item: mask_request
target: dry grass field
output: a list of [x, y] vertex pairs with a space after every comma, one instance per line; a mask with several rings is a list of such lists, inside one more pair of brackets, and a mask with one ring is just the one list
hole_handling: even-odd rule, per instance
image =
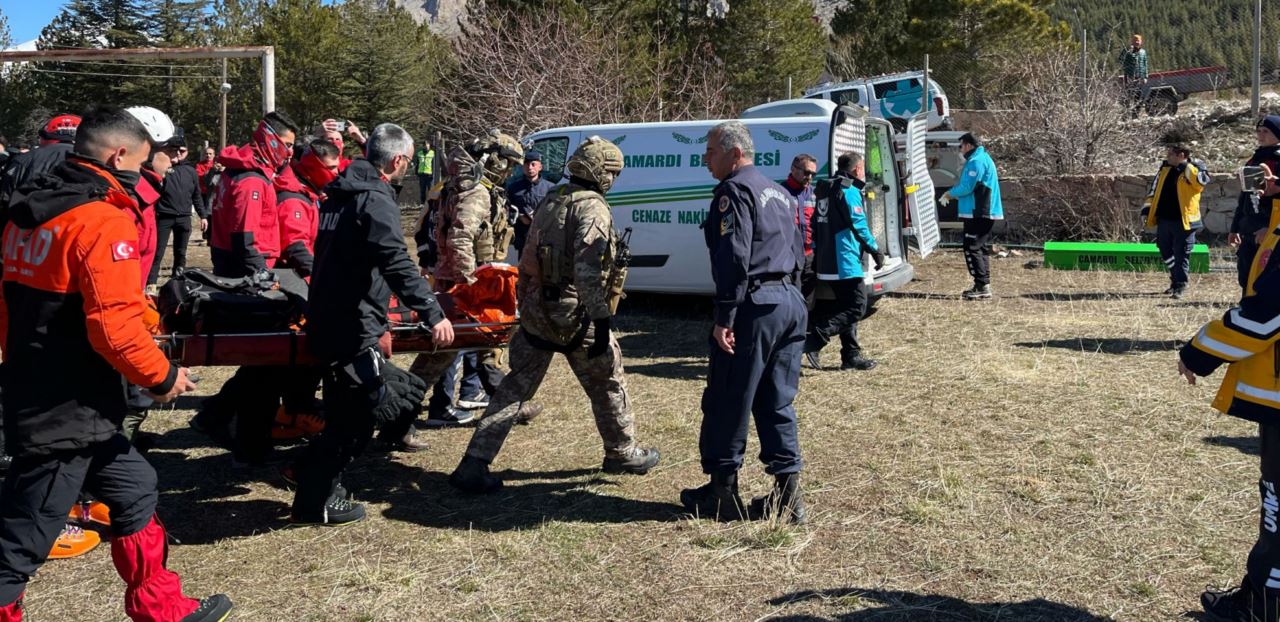
[[[1154, 294], [1168, 285], [1163, 275], [1063, 272], [1024, 267], [1037, 256], [993, 261], [996, 299], [965, 303], [957, 295], [968, 284], [960, 254], [947, 251], [918, 264], [918, 279], [863, 323], [864, 346], [882, 364], [871, 372], [804, 372], [798, 404], [811, 525], [802, 528], [692, 520], [676, 505], [680, 489], [703, 482], [695, 451], [710, 321], [706, 301], [654, 298], [628, 300], [618, 323], [641, 441], [663, 450], [662, 466], [644, 478], [601, 474], [601, 450], [585, 397], [561, 360], [537, 394], [549, 410], [531, 426], [516, 428], [494, 467], [509, 483], [502, 493], [480, 498], [459, 496], [445, 482], [470, 436], [469, 429], [426, 431], [432, 450], [418, 455], [367, 453], [350, 471], [346, 482], [371, 509], [370, 520], [342, 528], [286, 528], [289, 500], [276, 469], [233, 469], [229, 455], [187, 427], [200, 397], [183, 398], [175, 410], [154, 412], [144, 429], [157, 436], [149, 457], [161, 475], [161, 516], [179, 541], [170, 558], [193, 594], [226, 591], [238, 604], [232, 619], [249, 621], [549, 620], [1030, 621], [1184, 620], [1205, 585], [1237, 582], [1256, 528], [1257, 430], [1207, 407], [1220, 376], [1190, 387], [1175, 372], [1175, 348], [1237, 296], [1234, 273], [1195, 276], [1189, 297], [1176, 301]], [[27, 602], [31, 621], [123, 620], [121, 590], [105, 545], [82, 559], [51, 563], [32, 581]], [[755, 458], [753, 437], [743, 472], [744, 494], [761, 494], [770, 483]], [[199, 395], [215, 392], [230, 370], [205, 369]]]

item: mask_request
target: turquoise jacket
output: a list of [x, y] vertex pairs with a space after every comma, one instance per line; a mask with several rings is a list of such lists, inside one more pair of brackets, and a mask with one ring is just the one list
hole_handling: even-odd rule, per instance
[[980, 146], [969, 154], [958, 184], [947, 192], [959, 202], [958, 214], [960, 218], [987, 218], [995, 220], [1003, 219], [1003, 210], [996, 166], [984, 147]]
[[[835, 177], [829, 188], [840, 191], [837, 200], [820, 199], [814, 216], [821, 214], [821, 218], [815, 220], [814, 233], [815, 260], [814, 268], [820, 280], [860, 279], [864, 276], [862, 256], [864, 251], [874, 253], [879, 251], [876, 241], [869, 228], [862, 195], [863, 182], [845, 177]], [[826, 218], [827, 210], [844, 210], [846, 214], [832, 213], [830, 219]]]

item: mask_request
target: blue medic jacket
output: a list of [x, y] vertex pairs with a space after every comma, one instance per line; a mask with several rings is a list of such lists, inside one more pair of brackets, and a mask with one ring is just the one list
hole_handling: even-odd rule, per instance
[[812, 221], [814, 245], [814, 269], [819, 280], [840, 280], [860, 278], [864, 277], [862, 257], [864, 251], [873, 253], [879, 250], [876, 241], [869, 228], [862, 195], [863, 181], [838, 173], [833, 178], [819, 182], [815, 190], [817, 202]]

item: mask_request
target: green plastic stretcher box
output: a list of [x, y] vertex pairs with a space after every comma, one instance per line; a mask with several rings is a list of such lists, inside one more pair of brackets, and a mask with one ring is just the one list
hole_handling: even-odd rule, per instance
[[[1155, 244], [1090, 242], [1045, 242], [1044, 247], [1044, 261], [1046, 266], [1059, 269], [1084, 270], [1141, 271], [1164, 271], [1168, 270]], [[1209, 253], [1207, 245], [1197, 244], [1193, 248], [1190, 258], [1190, 271], [1194, 273], [1209, 273]]]

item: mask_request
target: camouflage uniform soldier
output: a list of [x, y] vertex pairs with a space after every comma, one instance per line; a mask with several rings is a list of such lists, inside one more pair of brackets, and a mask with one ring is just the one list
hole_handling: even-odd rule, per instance
[[[518, 141], [506, 134], [495, 131], [463, 147], [454, 147], [447, 156], [446, 167], [449, 175], [445, 199], [436, 222], [435, 236], [438, 255], [435, 277], [436, 291], [444, 292], [457, 284], [473, 284], [476, 269], [482, 265], [504, 261], [514, 233], [508, 221], [504, 182], [523, 163], [523, 150]], [[430, 385], [436, 382], [457, 358], [455, 353], [423, 353], [415, 359], [409, 370]], [[490, 395], [496, 391], [504, 376], [497, 368], [495, 351], [480, 352], [480, 381]], [[542, 407], [531, 402], [520, 411], [519, 420], [526, 423], [541, 413]], [[410, 420], [400, 422], [406, 429], [413, 424]]]
[[494, 394], [462, 460], [448, 481], [466, 492], [491, 492], [501, 487], [503, 482], [488, 471], [516, 419], [519, 406], [535, 394], [556, 352], [563, 353], [578, 380], [588, 395], [605, 451], [603, 469], [609, 473], [645, 474], [659, 462], [659, 451], [639, 447], [634, 439], [634, 422], [626, 392], [620, 347], [611, 333], [611, 317], [621, 290], [621, 279], [614, 262], [619, 242], [604, 195], [623, 168], [622, 152], [612, 143], [594, 136], [579, 146], [567, 164], [571, 182], [546, 199], [534, 216], [519, 269], [518, 294], [521, 327], [510, 343], [511, 370]]

